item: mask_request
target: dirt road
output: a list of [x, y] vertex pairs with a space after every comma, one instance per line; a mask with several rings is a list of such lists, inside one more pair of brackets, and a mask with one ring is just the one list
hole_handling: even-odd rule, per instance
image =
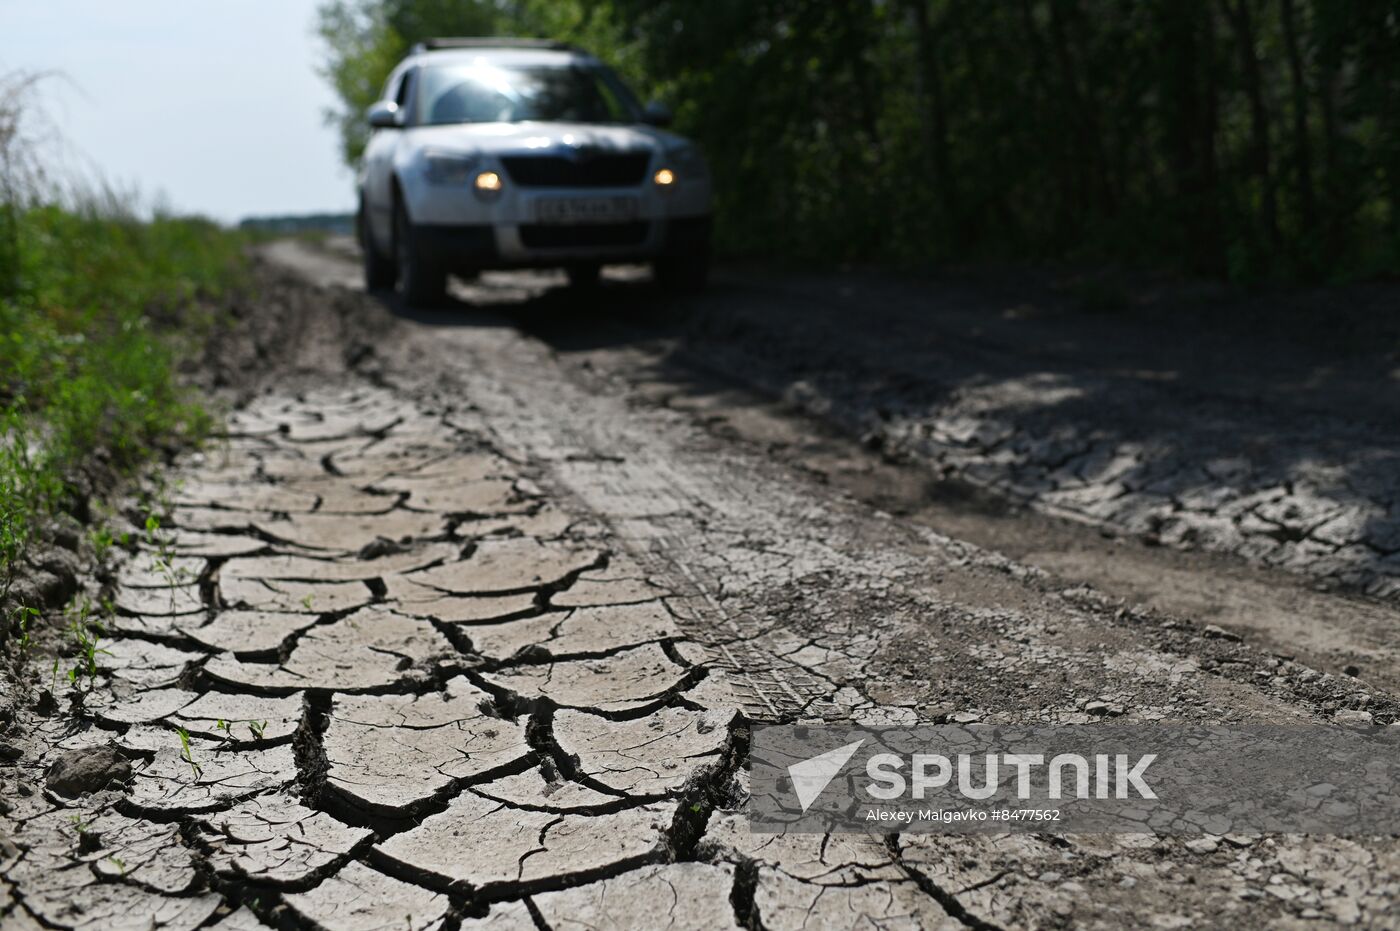
[[[182, 466], [169, 502], [172, 535], [152, 537], [116, 577], [117, 630], [79, 714], [18, 710], [33, 736], [15, 751], [18, 783], [3, 818], [11, 843], [0, 896], [6, 926], [74, 926], [244, 929], [276, 924], [329, 927], [951, 927], [1392, 926], [1399, 922], [1400, 848], [1393, 840], [1259, 836], [754, 836], [746, 829], [744, 756], [750, 722], [852, 719], [862, 722], [1396, 722], [1394, 620], [1382, 542], [1388, 489], [1347, 501], [1317, 485], [1309, 495], [1367, 512], [1351, 545], [1367, 548], [1346, 577], [1225, 546], [1174, 549], [1137, 541], [1195, 519], [1185, 487], [1168, 495], [1127, 475], [1158, 470], [1164, 454], [1143, 437], [1127, 470], [1073, 465], [1080, 490], [1117, 482], [1125, 509], [1162, 494], [1174, 516], [1140, 528], [1115, 511], [1072, 522], [1046, 516], [1071, 480], [1047, 476], [1085, 456], [1103, 459], [1107, 418], [1065, 413], [1092, 442], [1056, 452], [1012, 439], [977, 441], [979, 456], [942, 456], [945, 479], [930, 482], [931, 449], [904, 451], [894, 438], [916, 421], [949, 424], [956, 413], [933, 405], [853, 437], [841, 429], [873, 394], [861, 381], [888, 336], [853, 330], [844, 393], [829, 386], [838, 363], [815, 352], [828, 321], [795, 318], [805, 287], [728, 279], [698, 304], [666, 303], [644, 282], [619, 278], [583, 298], [541, 275], [498, 275], [462, 288], [455, 307], [412, 313], [375, 298], [317, 290], [355, 285], [350, 259], [289, 241], [267, 255], [307, 284], [284, 282], [287, 306], [306, 314], [300, 363], [230, 417], [227, 442]], [[1217, 480], [1209, 517], [1240, 526], [1302, 486], [1260, 496], [1267, 468], [1250, 465]], [[942, 378], [974, 366], [1005, 373], [1007, 350], [944, 338]], [[1271, 539], [1293, 552], [1342, 513], [1330, 511], [1299, 538]], [[819, 386], [793, 389], [792, 369], [804, 354]], [[1384, 465], [1392, 448], [1374, 432], [1363, 460]], [[960, 412], [968, 438], [996, 419]], [[1005, 496], [1039, 469], [1047, 487]], [[1031, 379], [1022, 392], [1052, 397], [1053, 387]], [[1175, 473], [1197, 475], [1186, 444]], [[1253, 494], [1238, 520], [1219, 511]], [[1344, 585], [1351, 594], [1318, 590], [1319, 577]]]

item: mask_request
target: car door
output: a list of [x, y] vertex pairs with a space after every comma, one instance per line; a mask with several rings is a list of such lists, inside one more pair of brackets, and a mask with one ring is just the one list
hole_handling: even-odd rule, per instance
[[[373, 130], [363, 157], [364, 172], [362, 186], [367, 216], [373, 236], [381, 248], [387, 249], [392, 240], [392, 174], [395, 151], [400, 143], [403, 132], [401, 128], [383, 128]], [[409, 116], [415, 69], [407, 68], [392, 73], [386, 84], [384, 98], [394, 100], [404, 118]]]

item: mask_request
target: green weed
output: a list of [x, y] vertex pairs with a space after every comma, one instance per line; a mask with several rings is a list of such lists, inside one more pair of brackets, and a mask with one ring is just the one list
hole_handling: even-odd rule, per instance
[[[77, 477], [96, 468], [116, 476], [131, 474], [160, 450], [201, 440], [209, 431], [210, 417], [177, 377], [178, 360], [196, 352], [214, 324], [209, 303], [243, 276], [243, 238], [207, 221], [161, 217], [141, 223], [121, 203], [86, 203], [70, 209], [11, 199], [0, 189], [0, 211], [15, 232], [0, 261], [0, 377], [0, 535], [0, 597], [8, 593], [18, 563], [38, 526], [49, 516], [71, 506]], [[116, 541], [104, 527], [91, 535], [93, 546], [103, 556]]]
[[95, 556], [99, 562], [104, 562], [108, 554], [117, 542], [109, 527], [105, 525], [101, 525], [89, 531], [89, 540], [93, 548]]
[[91, 605], [85, 598], [78, 608], [78, 615], [71, 620], [67, 629], [74, 647], [78, 662], [69, 670], [68, 677], [69, 683], [76, 687], [82, 676], [87, 675], [89, 690], [93, 686], [100, 670], [97, 658], [101, 655], [111, 655], [109, 651], [100, 647], [100, 638], [106, 631], [100, 622], [90, 619]]
[[189, 732], [183, 727], [177, 727], [176, 732], [182, 748], [181, 753], [181, 759], [185, 761], [191, 768], [192, 774], [197, 781], [202, 775], [202, 767], [193, 760]]
[[26, 659], [33, 645], [30, 627], [32, 620], [41, 614], [37, 609], [21, 604], [10, 611], [10, 623], [18, 635], [16, 641], [17, 652], [21, 661]]
[[232, 731], [233, 726], [246, 723], [253, 738], [259, 741], [263, 740], [268, 721], [234, 720], [217, 719], [215, 729], [223, 732], [225, 742], [234, 742]]

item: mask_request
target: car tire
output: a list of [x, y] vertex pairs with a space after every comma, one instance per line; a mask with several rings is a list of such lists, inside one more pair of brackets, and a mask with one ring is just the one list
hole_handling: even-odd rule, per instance
[[691, 255], [663, 258], [656, 261], [654, 269], [656, 279], [663, 289], [673, 292], [686, 293], [694, 293], [703, 290], [707, 283], [709, 270], [709, 255]]
[[357, 232], [362, 255], [362, 261], [365, 289], [370, 292], [378, 292], [392, 289], [396, 279], [396, 269], [393, 261], [378, 250], [369, 227], [367, 214], [363, 203], [357, 215]]
[[411, 306], [433, 306], [443, 302], [446, 295], [446, 271], [422, 247], [419, 236], [412, 224], [404, 206], [400, 201], [395, 206], [394, 238], [399, 292], [404, 301]]
[[601, 268], [598, 264], [577, 264], [566, 267], [566, 272], [570, 286], [577, 289], [589, 289], [597, 287], [599, 283]]

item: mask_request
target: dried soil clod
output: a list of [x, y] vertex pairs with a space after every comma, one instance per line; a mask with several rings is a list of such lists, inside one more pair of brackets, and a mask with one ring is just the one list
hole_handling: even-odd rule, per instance
[[114, 748], [106, 747], [97, 747], [67, 751], [57, 756], [46, 775], [46, 786], [57, 794], [73, 798], [106, 788], [125, 784], [131, 777], [132, 769], [130, 761]]

